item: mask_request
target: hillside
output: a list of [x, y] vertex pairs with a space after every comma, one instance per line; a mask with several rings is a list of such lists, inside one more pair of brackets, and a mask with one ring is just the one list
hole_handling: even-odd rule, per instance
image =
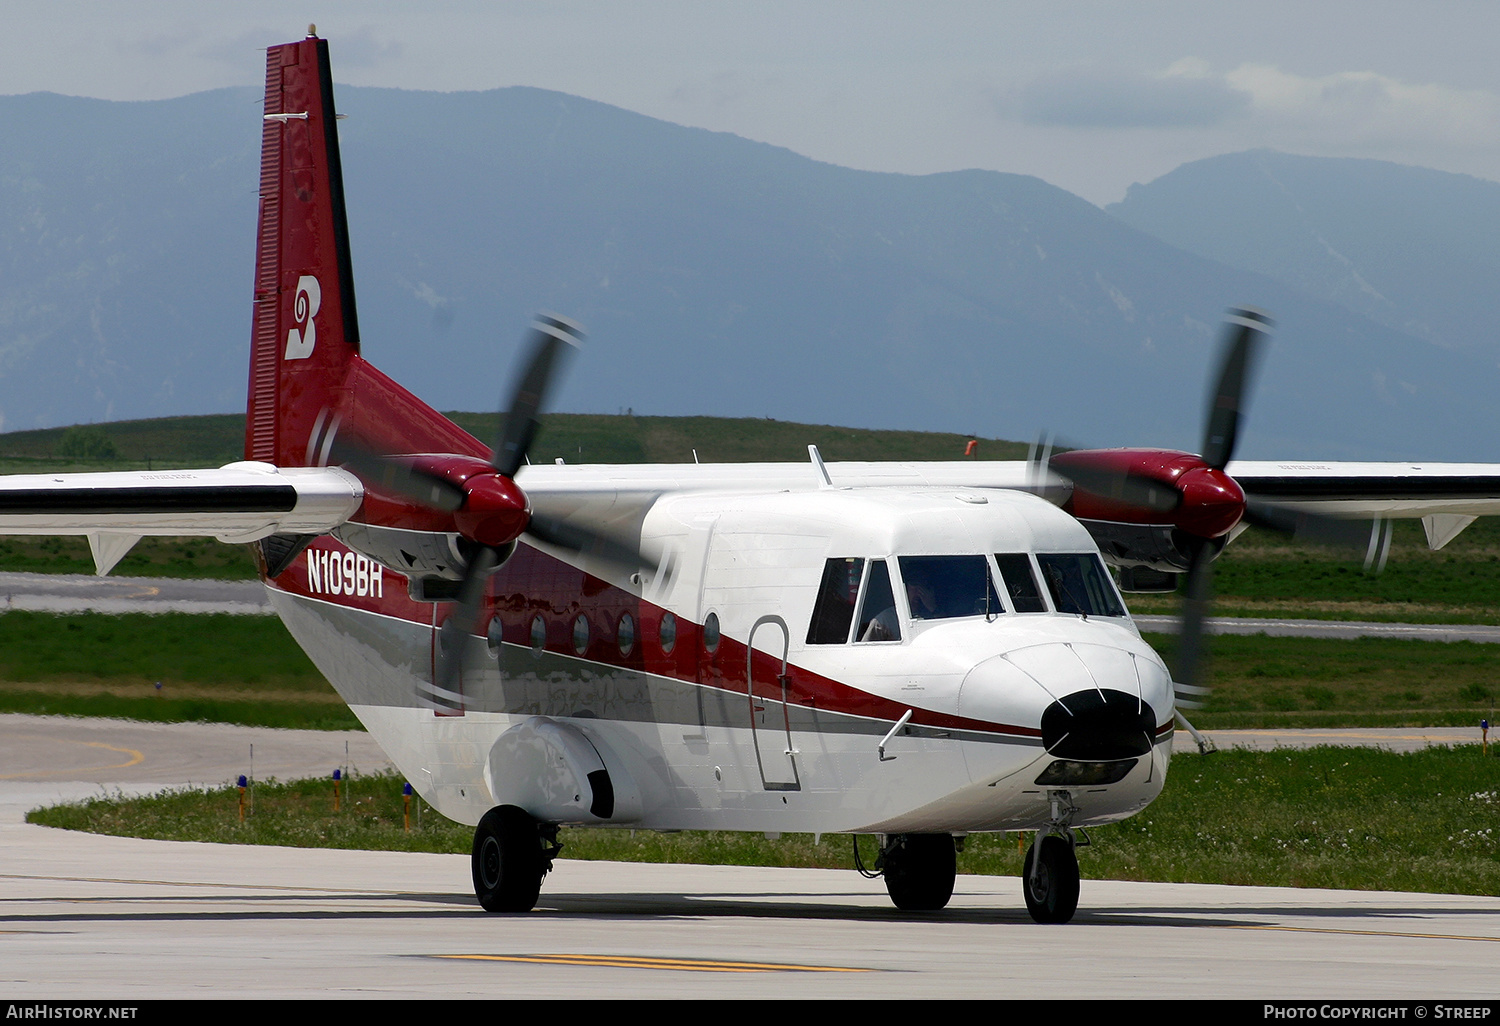
[[[1223, 309], [1248, 303], [1272, 310], [1280, 323], [1242, 445], [1246, 458], [1487, 458], [1489, 404], [1500, 383], [1496, 363], [1438, 347], [1290, 286], [1171, 246], [1036, 178], [985, 171], [912, 176], [852, 171], [723, 133], [684, 128], [576, 97], [528, 88], [449, 94], [338, 88], [354, 264], [366, 356], [433, 405], [484, 410], [496, 402], [531, 314], [547, 307], [581, 319], [592, 337], [557, 399], [563, 409], [758, 418], [1029, 438], [1045, 427], [1088, 445], [1197, 445], [1204, 387]], [[170, 100], [122, 104], [38, 94], [0, 98], [0, 255], [0, 426], [12, 429], [235, 409], [243, 400], [260, 123], [255, 90], [223, 90]]]
[[1187, 164], [1148, 184], [1132, 186], [1123, 201], [1106, 209], [1124, 222], [1190, 252], [1269, 277], [1443, 349], [1465, 351], [1493, 359], [1500, 354], [1500, 295], [1493, 285], [1500, 279], [1500, 248], [1495, 237], [1500, 221], [1500, 184], [1466, 176], [1372, 160], [1319, 158], [1259, 150], [1220, 156]]
[[[826, 460], [944, 460], [961, 458], [970, 436], [940, 433], [870, 430], [759, 419], [637, 417], [632, 415], [551, 414], [546, 416], [533, 449], [538, 459], [596, 463], [692, 462], [694, 448], [702, 462], [805, 461], [808, 444], [817, 444]], [[68, 427], [0, 433], [0, 472], [33, 473], [53, 470], [128, 469], [155, 467], [217, 466], [243, 458], [244, 415], [226, 414], [116, 422], [85, 426], [113, 446], [116, 456], [106, 459], [66, 455]], [[498, 433], [498, 414], [451, 412], [445, 415], [479, 438], [489, 441]], [[978, 452], [985, 459], [1025, 459], [1027, 444], [984, 438]]]

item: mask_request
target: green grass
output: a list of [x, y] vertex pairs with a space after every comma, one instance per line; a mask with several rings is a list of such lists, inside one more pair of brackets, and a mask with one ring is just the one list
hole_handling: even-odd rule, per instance
[[39, 714], [108, 716], [159, 722], [209, 721], [261, 726], [318, 729], [359, 729], [357, 720], [276, 618], [267, 616], [180, 614], [55, 614], [13, 610], [0, 616], [0, 711]]
[[[808, 461], [807, 444], [818, 444], [826, 460], [944, 460], [961, 458], [969, 436], [924, 432], [865, 430], [754, 419], [553, 414], [545, 416], [532, 452], [538, 462], [562, 458], [571, 463], [691, 463], [694, 448], [702, 462]], [[0, 473], [74, 472], [220, 466], [243, 458], [244, 416], [237, 414], [119, 422], [87, 426], [88, 434], [112, 445], [117, 455], [112, 460], [68, 456], [71, 427], [0, 434]], [[113, 569], [115, 575], [254, 580], [255, 568], [245, 546], [219, 544], [206, 538], [145, 538]], [[0, 537], [0, 570], [51, 573], [90, 574], [95, 569], [84, 537], [12, 537]], [[488, 444], [498, 432], [499, 414], [450, 412], [445, 415]], [[1024, 459], [1026, 444], [984, 439], [978, 451], [986, 459]]]
[[[1500, 623], [1500, 517], [1477, 521], [1439, 553], [1429, 552], [1418, 521], [1398, 521], [1387, 569], [1380, 575], [1364, 573], [1359, 555], [1300, 544], [1252, 528], [1239, 537], [1216, 563], [1217, 613], [1227, 615], [1449, 623]], [[941, 433], [878, 431], [757, 419], [552, 414], [545, 417], [534, 448], [535, 459], [601, 463], [690, 462], [694, 451], [705, 462], [806, 461], [806, 444], [816, 443], [827, 460], [941, 460], [961, 458], [967, 436]], [[220, 465], [241, 458], [244, 418], [236, 414], [89, 425], [87, 431], [115, 448], [114, 460], [67, 457], [69, 428], [0, 433], [0, 473]], [[242, 547], [189, 539], [145, 539], [123, 560], [116, 572], [129, 575], [250, 579], [255, 572]], [[64, 573], [92, 573], [93, 563], [83, 538], [44, 539], [0, 539], [0, 569]], [[484, 442], [495, 438], [498, 414], [453, 412], [445, 414]], [[994, 460], [1025, 458], [1026, 444], [986, 439], [980, 441], [980, 456]], [[1130, 596], [1133, 612], [1176, 612], [1177, 596]]]
[[[702, 462], [807, 461], [807, 444], [817, 444], [826, 460], [941, 460], [961, 458], [969, 436], [949, 433], [869, 430], [751, 418], [620, 416], [558, 413], [545, 415], [533, 449], [533, 460], [602, 463], [691, 463], [695, 447]], [[114, 447], [113, 459], [68, 455], [78, 450], [76, 427], [0, 433], [0, 472], [10, 473], [212, 466], [243, 459], [244, 414], [227, 414], [104, 423], [85, 427], [88, 434]], [[497, 437], [499, 414], [448, 412], [443, 414], [488, 445]], [[1024, 459], [1027, 444], [981, 438], [979, 452], [983, 459]]]
[[[1084, 878], [1500, 894], [1500, 759], [1481, 757], [1478, 747], [1438, 748], [1403, 755], [1367, 748], [1305, 749], [1175, 756], [1165, 792], [1145, 813], [1123, 823], [1090, 831], [1093, 845], [1079, 849]], [[31, 812], [27, 821], [51, 826], [150, 838], [468, 854], [473, 833], [423, 808], [420, 829], [404, 831], [399, 776], [355, 777], [340, 812], [333, 812], [332, 785], [327, 779], [256, 787], [253, 814], [241, 823], [236, 788], [135, 799], [98, 799]], [[743, 833], [564, 829], [561, 834], [565, 858], [687, 863], [852, 868], [849, 836], [790, 834], [774, 840]], [[1018, 875], [1025, 835], [969, 835], [958, 863], [962, 873]], [[874, 841], [863, 839], [864, 862], [874, 863]]]
[[[0, 711], [122, 717], [167, 722], [203, 720], [257, 725], [341, 729], [358, 727], [352, 714], [275, 617], [185, 614], [57, 614], [13, 610], [0, 615]], [[1209, 667], [1214, 693], [1207, 709], [1191, 716], [1203, 728], [1370, 726], [1473, 726], [1483, 715], [1494, 721], [1500, 686], [1495, 645], [1374, 638], [1352, 640], [1224, 635], [1213, 638]], [[1175, 636], [1145, 635], [1171, 662]]]
[[[248, 546], [223, 544], [208, 538], [148, 538], [141, 539], [111, 572], [112, 576], [123, 576], [232, 580], [254, 580], [258, 575]], [[0, 536], [0, 571], [66, 574], [94, 574], [95, 568], [87, 540], [80, 536]]]
[[[1483, 716], [1494, 722], [1496, 701], [1500, 696], [1500, 649], [1491, 644], [1382, 638], [1336, 639], [1219, 634], [1211, 639], [1206, 681], [1214, 690], [1205, 709], [1188, 715], [1202, 729], [1270, 727], [1389, 726], [1476, 726]], [[1144, 638], [1173, 666], [1177, 636], [1146, 634]]]
[[[1429, 551], [1420, 521], [1396, 521], [1393, 545], [1383, 573], [1367, 573], [1362, 566], [1363, 554], [1293, 543], [1273, 534], [1250, 528], [1231, 544], [1214, 564], [1215, 611], [1220, 615], [1431, 623], [1500, 623], [1500, 518], [1481, 518], [1439, 552]], [[1130, 610], [1141, 613], [1176, 613], [1181, 605], [1179, 596], [1127, 595]]]

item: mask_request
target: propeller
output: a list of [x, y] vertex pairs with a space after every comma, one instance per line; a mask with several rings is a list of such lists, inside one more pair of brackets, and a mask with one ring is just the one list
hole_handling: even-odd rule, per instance
[[1081, 495], [1103, 520], [1112, 512], [1133, 523], [1152, 523], [1140, 513], [1158, 514], [1154, 522], [1172, 527], [1173, 544], [1178, 551], [1173, 564], [1185, 570], [1177, 678], [1178, 705], [1195, 709], [1209, 690], [1201, 686], [1206, 624], [1212, 600], [1212, 564], [1232, 530], [1241, 522], [1291, 535], [1301, 541], [1367, 548], [1367, 569], [1381, 547], [1380, 525], [1312, 513], [1245, 492], [1225, 471], [1234, 454], [1246, 413], [1255, 366], [1274, 323], [1263, 311], [1236, 307], [1227, 312], [1217, 371], [1208, 395], [1201, 456], [1150, 450], [1106, 450], [1065, 452], [1040, 457], [1048, 469], [1073, 485], [1075, 512]]
[[[1246, 408], [1248, 385], [1262, 346], [1275, 322], [1262, 312], [1245, 308], [1234, 308], [1227, 314], [1218, 375], [1210, 396], [1205, 421], [1205, 434], [1201, 456], [1210, 469], [1222, 473], [1232, 458]], [[1178, 703], [1198, 707], [1208, 691], [1201, 683], [1207, 617], [1212, 603], [1212, 564], [1222, 546], [1207, 538], [1191, 538], [1179, 633], [1178, 666], [1174, 686], [1179, 689]]]
[[446, 473], [417, 456], [383, 455], [348, 446], [339, 449], [340, 462], [378, 491], [396, 495], [425, 508], [452, 515], [466, 562], [450, 613], [439, 632], [439, 662], [430, 699], [443, 706], [461, 708], [462, 696], [457, 692], [465, 638], [478, 630], [489, 577], [509, 556], [522, 536], [566, 550], [609, 562], [623, 568], [655, 570], [655, 562], [631, 545], [604, 532], [535, 511], [514, 477], [524, 465], [540, 425], [539, 418], [551, 389], [584, 336], [580, 325], [555, 315], [539, 315], [533, 323], [527, 350], [486, 469], [482, 472]]

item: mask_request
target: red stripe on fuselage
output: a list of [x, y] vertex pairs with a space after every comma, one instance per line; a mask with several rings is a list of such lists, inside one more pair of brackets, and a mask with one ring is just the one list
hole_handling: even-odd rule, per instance
[[[533, 622], [540, 615], [546, 628], [546, 651], [746, 695], [746, 645], [724, 636], [714, 653], [706, 650], [702, 626], [676, 614], [676, 640], [669, 653], [660, 644], [660, 625], [668, 610], [521, 542], [510, 560], [490, 579], [481, 636], [498, 617], [504, 642], [530, 648]], [[269, 585], [283, 591], [407, 621], [426, 629], [434, 627], [433, 605], [409, 599], [406, 579], [326, 536], [317, 540]], [[894, 722], [911, 708], [795, 665], [787, 664], [789, 702], [836, 713]], [[993, 723], [917, 708], [910, 723], [915, 726], [1041, 738], [1040, 727]], [[755, 696], [780, 702], [780, 658], [754, 652]], [[636, 620], [635, 643], [623, 653], [617, 637], [621, 617], [627, 613]], [[575, 623], [580, 614], [588, 619], [588, 642], [581, 653], [574, 644]], [[440, 627], [453, 607], [440, 604], [435, 623]]]

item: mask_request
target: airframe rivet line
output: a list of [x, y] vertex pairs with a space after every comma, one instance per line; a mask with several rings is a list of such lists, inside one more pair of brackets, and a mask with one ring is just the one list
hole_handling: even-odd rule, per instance
[[1223, 927], [1229, 929], [1301, 932], [1407, 939], [1432, 939], [1470, 941], [1500, 942], [1500, 936], [1455, 935], [1387, 931], [1302, 927], [1268, 924], [1236, 924]]
[[498, 955], [494, 954], [451, 954], [431, 956], [446, 959], [491, 961], [623, 968], [635, 968], [719, 972], [866, 972], [877, 971], [869, 968], [681, 959], [633, 956], [573, 954]]

